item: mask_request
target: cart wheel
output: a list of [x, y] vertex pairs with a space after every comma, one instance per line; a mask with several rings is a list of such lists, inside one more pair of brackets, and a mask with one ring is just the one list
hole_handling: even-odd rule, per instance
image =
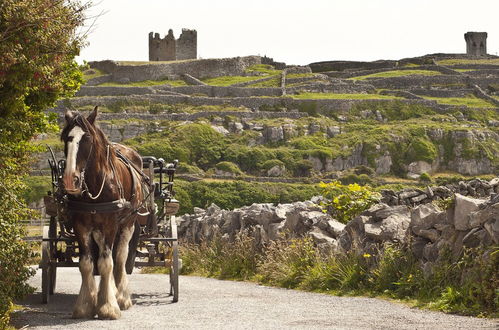
[[[56, 284], [57, 267], [54, 263], [54, 265], [50, 264], [48, 268], [49, 268], [50, 281], [49, 292], [50, 295], [53, 295], [55, 290]], [[57, 236], [57, 222], [55, 217], [51, 217], [51, 218], [48, 235], [49, 235], [49, 238], [56, 238]], [[50, 260], [55, 261], [57, 261], [55, 259], [57, 246], [56, 242], [48, 242], [49, 244], [49, 252]]]
[[178, 245], [176, 241], [172, 243], [172, 247], [173, 251], [172, 256], [172, 263], [170, 269], [170, 295], [173, 296], [173, 302], [177, 302], [178, 301], [179, 291], [178, 293], [179, 287], [179, 270], [178, 249]]
[[170, 268], [170, 295], [173, 296], [173, 302], [177, 302], [179, 297], [179, 255], [178, 251], [177, 230], [175, 216], [170, 216], [170, 221], [172, 238], [175, 239], [172, 243], [172, 260]]
[[[49, 267], [51, 257], [51, 253], [50, 242], [43, 241], [41, 245], [42, 253], [42, 258], [40, 266], [42, 270], [42, 303], [49, 303], [49, 296], [51, 288], [53, 289], [52, 278], [53, 278], [52, 273], [53, 273], [51, 265]], [[49, 226], [44, 226], [43, 231], [43, 238], [48, 238]]]

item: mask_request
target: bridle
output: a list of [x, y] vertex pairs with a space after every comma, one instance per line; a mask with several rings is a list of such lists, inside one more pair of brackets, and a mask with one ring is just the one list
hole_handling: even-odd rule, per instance
[[[123, 162], [128, 169], [132, 178], [132, 186], [135, 187], [135, 182], [136, 178], [134, 172], [144, 180], [148, 180], [147, 176], [123, 155], [116, 149], [115, 150], [109, 142], [106, 146], [106, 161], [109, 165], [113, 176], [116, 181], [116, 185], [119, 193], [119, 198], [113, 201], [107, 202], [92, 203], [74, 200], [75, 199], [66, 199], [66, 204], [70, 210], [81, 212], [86, 212], [94, 214], [98, 212], [100, 213], [117, 212], [126, 209], [133, 209], [129, 213], [121, 217], [118, 221], [123, 221], [134, 214], [143, 216], [149, 214], [149, 212], [143, 213], [139, 213], [139, 209], [143, 207], [148, 200], [152, 190], [150, 190], [148, 195], [144, 199], [138, 206], [134, 208], [131, 202], [135, 196], [134, 188], [132, 188], [131, 200], [127, 201], [125, 197], [123, 185], [117, 174], [115, 165], [110, 158], [111, 149], [112, 147], [118, 159]], [[87, 124], [80, 116], [73, 119], [76, 124], [82, 128], [85, 128], [85, 132], [90, 136], [90, 150], [88, 154], [84, 168], [80, 173], [80, 178], [82, 190], [82, 195], [84, 194], [92, 200], [96, 200], [101, 196], [107, 177], [107, 173], [105, 170], [102, 180], [99, 191], [95, 196], [90, 193], [85, 177], [85, 174], [91, 161], [91, 158], [93, 154], [95, 141]]]

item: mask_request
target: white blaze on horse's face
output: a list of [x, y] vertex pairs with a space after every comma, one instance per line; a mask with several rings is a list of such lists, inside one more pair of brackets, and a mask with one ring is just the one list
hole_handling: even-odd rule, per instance
[[76, 167], [77, 155], [79, 147], [79, 143], [85, 133], [81, 127], [75, 126], [68, 134], [67, 148], [66, 165], [63, 182], [66, 190], [69, 194], [78, 194], [81, 192], [80, 179], [80, 174], [76, 172]]

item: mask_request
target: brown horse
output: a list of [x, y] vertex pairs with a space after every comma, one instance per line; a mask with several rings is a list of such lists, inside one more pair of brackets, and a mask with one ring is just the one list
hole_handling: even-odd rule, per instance
[[[125, 269], [129, 246], [129, 242], [134, 232], [134, 228], [137, 217], [137, 211], [147, 193], [141, 184], [142, 161], [139, 155], [131, 149], [122, 145], [110, 143], [104, 134], [95, 124], [97, 113], [97, 106], [87, 119], [77, 112], [66, 112], [65, 117], [66, 124], [61, 134], [61, 140], [65, 143], [66, 166], [63, 177], [63, 184], [68, 197], [67, 209], [79, 246], [80, 257], [79, 266], [82, 277], [82, 285], [73, 312], [73, 318], [93, 318], [96, 314], [101, 319], [118, 319], [121, 315], [120, 310], [125, 310], [132, 306]], [[96, 265], [101, 278], [98, 290], [94, 278], [94, 264]]]

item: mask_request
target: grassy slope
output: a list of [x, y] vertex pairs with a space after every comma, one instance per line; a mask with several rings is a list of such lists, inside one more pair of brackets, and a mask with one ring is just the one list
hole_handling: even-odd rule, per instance
[[130, 87], [144, 87], [151, 86], [164, 85], [166, 84], [174, 86], [183, 86], [188, 85], [182, 80], [173, 80], [165, 79], [163, 80], [149, 80], [134, 82], [125, 83], [111, 82], [106, 82], [99, 85], [100, 86], [109, 86]]
[[362, 76], [358, 76], [350, 78], [352, 80], [365, 80], [371, 78], [386, 78], [406, 76], [413, 75], [423, 75], [427, 76], [440, 75], [441, 73], [436, 71], [424, 70], [394, 70], [392, 71], [388, 71], [375, 73], [367, 75]]

